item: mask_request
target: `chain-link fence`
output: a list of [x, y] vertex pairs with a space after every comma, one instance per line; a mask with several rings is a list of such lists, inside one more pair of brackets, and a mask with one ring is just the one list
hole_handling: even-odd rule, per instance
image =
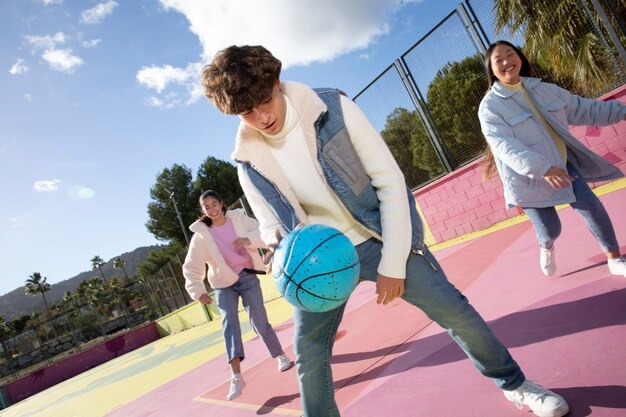
[[480, 130], [477, 114], [478, 106], [487, 89], [483, 57], [488, 45], [495, 40], [504, 39], [520, 46], [531, 61], [534, 75], [558, 84], [582, 96], [595, 98], [626, 83], [626, 52], [624, 48], [624, 14], [626, 3], [622, 0], [550, 0], [519, 2], [484, 0], [466, 0], [440, 22], [355, 97], [355, 101], [362, 107], [392, 151], [411, 188], [416, 189], [480, 157], [486, 145]]

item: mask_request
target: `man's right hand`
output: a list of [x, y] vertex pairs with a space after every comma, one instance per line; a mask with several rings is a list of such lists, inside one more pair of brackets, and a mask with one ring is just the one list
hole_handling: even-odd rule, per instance
[[212, 303], [212, 301], [208, 294], [207, 295], [206, 293], [201, 295], [198, 301], [203, 304], [207, 305]]
[[271, 262], [276, 248], [282, 239], [282, 236], [278, 228], [275, 229], [274, 237], [271, 242], [267, 246], [267, 250], [263, 257], [263, 262], [267, 265], [268, 269], [271, 269]]

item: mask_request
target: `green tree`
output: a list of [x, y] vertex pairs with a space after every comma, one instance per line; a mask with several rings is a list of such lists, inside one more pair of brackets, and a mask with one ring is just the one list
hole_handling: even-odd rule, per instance
[[16, 333], [21, 333], [27, 326], [28, 322], [31, 318], [31, 316], [27, 314], [28, 315], [23, 315], [13, 320], [12, 322], [14, 326]]
[[459, 62], [452, 62], [445, 65], [437, 74], [429, 85], [427, 93], [428, 107], [442, 137], [445, 144], [451, 153], [457, 166], [466, 164], [481, 155], [485, 147], [485, 141], [477, 118], [478, 106], [486, 91], [486, 76], [482, 56], [477, 54], [467, 57]]
[[152, 200], [148, 205], [148, 220], [146, 224], [147, 230], [160, 240], [170, 242], [174, 241], [186, 244], [185, 237], [173, 203], [172, 198], [175, 198], [184, 226], [188, 227], [196, 219], [198, 211], [198, 205], [192, 191], [192, 173], [186, 166], [175, 164], [170, 168], [166, 168], [157, 176], [156, 181], [150, 190], [150, 196]]
[[[217, 192], [222, 198], [227, 207], [234, 203], [243, 195], [243, 191], [238, 180], [237, 169], [231, 163], [209, 156], [202, 164], [199, 168], [193, 186], [193, 191], [194, 199], [196, 202], [203, 191], [212, 190]], [[198, 204], [196, 204], [195, 211], [198, 212]]]
[[409, 188], [415, 188], [422, 184], [440, 176], [445, 172], [428, 137], [416, 111], [410, 111], [404, 108], [396, 108], [388, 115], [385, 126], [381, 134], [403, 173]]
[[[440, 69], [429, 85], [426, 95], [428, 109], [437, 126], [445, 147], [451, 154], [456, 165], [464, 164], [479, 156], [484, 149], [485, 143], [476, 116], [478, 106], [486, 90], [485, 71], [480, 55], [474, 55], [457, 62], [448, 63]], [[417, 111], [403, 108], [396, 108], [388, 115], [386, 124], [381, 134], [397, 161], [406, 178], [408, 185], [413, 188], [442, 176], [445, 170], [435, 149], [420, 120]], [[410, 151], [411, 159], [406, 157], [408, 148]]]
[[[538, 63], [551, 68], [557, 82], [561, 85], [561, 80], [569, 78], [573, 80], [575, 93], [585, 96], [596, 95], [619, 80], [611, 54], [596, 33], [584, 9], [577, 0], [537, 0], [531, 1], [509, 0], [496, 0], [494, 7], [496, 32], [500, 33], [505, 28], [512, 32], [523, 31], [524, 41], [524, 52], [531, 62]], [[626, 0], [614, 0], [618, 11], [626, 10]], [[593, 16], [597, 24], [602, 24], [598, 16]]]
[[15, 329], [14, 325], [11, 321], [7, 322], [4, 318], [0, 316], [0, 342], [2, 346], [5, 357], [6, 362], [10, 362], [12, 358], [12, 352], [7, 343], [7, 338], [13, 334]]
[[137, 265], [137, 272], [140, 277], [148, 277], [155, 274], [168, 262], [174, 258], [179, 253], [184, 250], [185, 246], [177, 242], [175, 242], [169, 245], [148, 251], [148, 255], [141, 261]]
[[107, 282], [103, 272], [102, 267], [105, 263], [103, 259], [100, 256], [96, 255], [91, 260], [92, 268], [93, 270], [98, 269], [101, 275], [102, 279], [103, 282]]
[[48, 303], [46, 298], [45, 293], [51, 291], [51, 286], [47, 282], [47, 278], [42, 276], [39, 272], [34, 272], [26, 281], [25, 287], [25, 291], [27, 295], [41, 295], [43, 299], [46, 311], [50, 314]]

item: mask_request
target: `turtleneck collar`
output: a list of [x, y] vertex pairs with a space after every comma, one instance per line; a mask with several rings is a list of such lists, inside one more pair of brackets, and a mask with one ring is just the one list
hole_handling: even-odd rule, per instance
[[285, 101], [285, 112], [286, 112], [284, 124], [282, 130], [275, 135], [271, 135], [260, 132], [266, 140], [270, 143], [278, 143], [282, 141], [293, 131], [296, 126], [298, 122], [298, 116], [294, 107], [288, 97], [283, 93], [282, 95]]

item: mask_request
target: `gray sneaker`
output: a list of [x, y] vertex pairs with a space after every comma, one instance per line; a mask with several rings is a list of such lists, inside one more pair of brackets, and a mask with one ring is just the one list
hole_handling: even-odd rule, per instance
[[526, 379], [522, 385], [515, 390], [510, 391], [504, 390], [504, 395], [508, 400], [514, 402], [521, 410], [525, 404], [532, 410], [534, 414], [540, 417], [561, 417], [565, 415], [569, 412], [569, 407], [564, 399], [560, 396], [538, 384]]
[[286, 354], [283, 354], [276, 357], [278, 364], [278, 371], [283, 372], [291, 368], [292, 364], [292, 363], [290, 359]]
[[230, 383], [230, 388], [229, 392], [227, 396], [227, 400], [232, 400], [238, 397], [242, 394], [242, 391], [246, 384], [241, 374], [236, 375], [232, 375]]
[[554, 247], [551, 249], [547, 249], [540, 246], [540, 265], [541, 269], [546, 276], [552, 276], [556, 271], [555, 251]]

